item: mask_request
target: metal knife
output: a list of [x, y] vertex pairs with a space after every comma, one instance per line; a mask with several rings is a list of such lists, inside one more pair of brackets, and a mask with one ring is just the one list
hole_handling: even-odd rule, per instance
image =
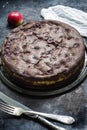
[[[11, 98], [4, 94], [5, 93], [0, 92], [0, 99], [10, 105], [17, 106], [15, 107], [20, 107], [26, 110], [32, 110], [26, 106]], [[54, 130], [67, 130], [65, 128], [58, 126], [52, 123], [46, 119], [38, 115], [29, 116], [31, 115], [28, 116], [34, 119], [36, 119], [43, 124]]]

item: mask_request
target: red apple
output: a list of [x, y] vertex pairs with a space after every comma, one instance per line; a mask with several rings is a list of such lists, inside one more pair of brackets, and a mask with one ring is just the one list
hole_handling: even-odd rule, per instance
[[12, 12], [8, 15], [8, 19], [6, 20], [8, 20], [8, 24], [11, 26], [15, 26], [14, 27], [21, 25], [23, 22], [23, 17], [21, 13], [17, 12]]

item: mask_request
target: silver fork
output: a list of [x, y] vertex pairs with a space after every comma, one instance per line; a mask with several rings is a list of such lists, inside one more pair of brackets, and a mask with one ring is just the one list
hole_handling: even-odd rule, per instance
[[31, 116], [35, 115], [39, 115], [43, 117], [55, 120], [66, 124], [71, 124], [75, 122], [75, 119], [73, 117], [69, 116], [62, 115], [50, 114], [44, 113], [33, 111], [29, 111], [22, 109], [23, 108], [13, 106], [1, 101], [0, 102], [0, 110], [1, 110], [9, 114], [17, 116], [21, 116], [23, 114]]

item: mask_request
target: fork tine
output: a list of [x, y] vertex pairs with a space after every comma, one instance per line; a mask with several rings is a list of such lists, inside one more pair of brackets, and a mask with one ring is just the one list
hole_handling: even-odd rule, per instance
[[0, 110], [4, 112], [10, 114], [14, 114], [12, 112], [7, 110], [7, 109], [2, 108], [4, 107], [0, 107]]
[[4, 102], [0, 101], [0, 105], [4, 106], [10, 109], [13, 109], [14, 111], [14, 107]]
[[12, 114], [13, 114], [14, 110], [15, 109], [11, 106], [5, 103], [0, 101], [0, 110], [1, 110], [7, 113]]

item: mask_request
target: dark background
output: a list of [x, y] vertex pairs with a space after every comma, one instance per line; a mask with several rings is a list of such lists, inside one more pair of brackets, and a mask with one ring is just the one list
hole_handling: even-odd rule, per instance
[[[0, 81], [0, 91], [4, 92], [4, 93], [31, 108], [34, 110], [40, 111], [43, 112], [59, 114], [64, 114], [72, 116], [76, 119], [76, 122], [72, 125], [66, 125], [55, 122], [53, 123], [64, 127], [68, 129], [66, 130], [87, 130], [87, 86], [86, 88], [87, 79], [85, 79], [83, 83], [75, 88], [74, 90], [70, 91], [65, 94], [58, 96], [46, 98], [42, 98], [42, 99], [38, 97], [36, 98], [20, 94], [11, 90], [5, 85]], [[7, 14], [13, 11], [18, 11], [22, 13], [24, 17], [24, 22], [27, 22], [31, 20], [41, 20], [40, 12], [43, 7], [47, 7], [57, 5], [59, 4], [68, 6], [83, 10], [83, 11], [87, 12], [87, 1], [85, 0], [0, 0], [0, 43], [1, 45], [6, 35], [12, 30], [7, 27]], [[14, 117], [10, 117], [2, 112], [0, 112], [0, 130], [43, 130], [47, 130], [48, 128], [36, 122], [29, 118], [27, 118], [23, 116], [19, 118]]]

